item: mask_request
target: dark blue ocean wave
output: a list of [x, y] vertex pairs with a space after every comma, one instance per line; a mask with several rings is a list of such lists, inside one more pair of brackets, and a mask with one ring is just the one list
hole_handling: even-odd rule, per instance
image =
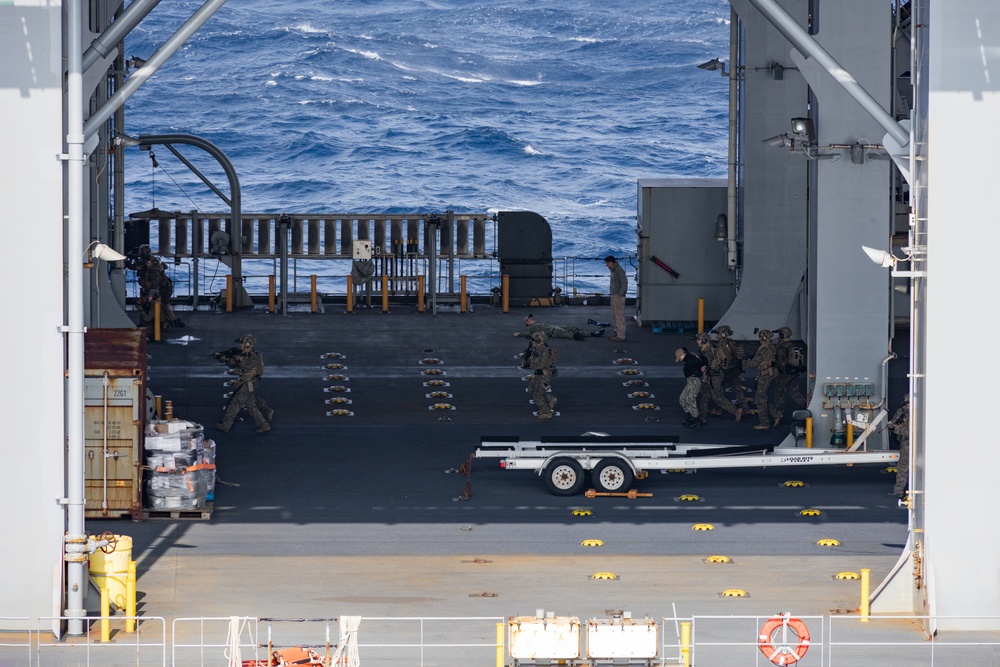
[[[591, 256], [635, 251], [636, 178], [726, 174], [726, 81], [694, 65], [727, 53], [729, 6], [725, 0], [653, 0], [640, 6], [618, 0], [559, 0], [533, 4], [510, 0], [487, 4], [470, 0], [388, 0], [297, 1], [245, 0], [225, 5], [126, 104], [126, 130], [132, 134], [193, 133], [213, 142], [229, 156], [241, 177], [244, 210], [266, 212], [422, 212], [530, 209], [544, 215], [554, 227], [554, 253]], [[218, 199], [164, 149], [156, 154], [161, 167], [152, 171], [147, 156], [127, 154], [126, 211], [150, 208], [224, 211]], [[149, 57], [201, 3], [195, 0], [162, 3], [128, 39], [126, 54]], [[215, 182], [226, 183], [217, 165], [186, 149], [184, 153]]]

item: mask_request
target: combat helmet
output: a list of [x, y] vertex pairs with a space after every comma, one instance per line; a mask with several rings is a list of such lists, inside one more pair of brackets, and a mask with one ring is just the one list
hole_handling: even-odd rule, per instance
[[695, 340], [698, 345], [704, 345], [710, 343], [711, 341], [709, 334], [705, 332], [701, 332], [695, 336]]
[[248, 335], [241, 336], [238, 340], [241, 346], [246, 347], [253, 347], [257, 341], [253, 335], [247, 334]]
[[765, 329], [760, 329], [758, 332], [758, 336], [761, 341], [767, 341], [769, 342], [772, 338], [772, 331]]
[[531, 340], [534, 342], [545, 343], [547, 339], [546, 335], [542, 332], [538, 331], [531, 334]]
[[787, 326], [782, 326], [776, 330], [780, 338], [784, 340], [791, 339], [792, 335], [792, 329]]
[[727, 337], [732, 336], [733, 330], [727, 325], [723, 325], [716, 328], [715, 332], [718, 336]]

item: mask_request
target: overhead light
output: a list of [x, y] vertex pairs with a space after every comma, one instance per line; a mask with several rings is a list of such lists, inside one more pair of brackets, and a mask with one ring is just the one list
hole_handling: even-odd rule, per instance
[[727, 235], [728, 227], [726, 214], [718, 214], [715, 226], [715, 239], [718, 241], [727, 241]]
[[862, 249], [872, 262], [884, 268], [893, 267], [900, 260], [887, 251], [874, 249], [870, 247], [862, 245]]
[[807, 137], [810, 143], [815, 139], [815, 132], [813, 123], [810, 118], [797, 117], [791, 119], [792, 132], [795, 134]]
[[140, 141], [128, 135], [122, 134], [116, 134], [114, 140], [114, 144], [117, 146], [140, 146]]
[[762, 142], [769, 145], [779, 147], [794, 147], [794, 139], [785, 133], [762, 140]]
[[729, 73], [726, 70], [726, 64], [718, 58], [713, 59], [697, 65], [697, 67], [705, 70], [712, 71], [719, 70], [722, 76], [728, 76]]
[[773, 61], [768, 64], [768, 68], [769, 74], [772, 80], [783, 80], [783, 76], [785, 68], [779, 63]]
[[109, 246], [99, 241], [93, 241], [84, 251], [85, 256], [88, 256], [88, 261], [84, 264], [84, 268], [92, 268], [94, 260], [100, 259], [109, 262], [126, 260], [126, 256], [116, 251]]

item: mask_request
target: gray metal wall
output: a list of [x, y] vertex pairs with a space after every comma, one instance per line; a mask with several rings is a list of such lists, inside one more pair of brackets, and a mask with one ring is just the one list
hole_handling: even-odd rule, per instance
[[[737, 300], [722, 320], [733, 328], [735, 338], [756, 340], [754, 327], [775, 329], [783, 325], [791, 325], [797, 337], [804, 338], [801, 307], [807, 258], [807, 165], [803, 157], [788, 153], [788, 149], [764, 144], [764, 140], [790, 131], [790, 118], [806, 115], [807, 87], [799, 72], [787, 68], [781, 81], [772, 79], [767, 66], [775, 62], [791, 68], [788, 41], [746, 0], [733, 0], [731, 4], [745, 25], [742, 128], [742, 240], [743, 272]], [[796, 0], [782, 0], [781, 5], [804, 25], [806, 20], [807, 3]]]
[[[883, 363], [890, 351], [891, 321], [889, 317], [890, 279], [886, 270], [872, 263], [860, 247], [887, 248], [892, 229], [891, 182], [892, 165], [888, 159], [877, 159], [853, 165], [849, 149], [829, 149], [830, 158], [815, 160], [815, 183], [811, 195], [816, 213], [810, 229], [811, 242], [809, 327], [812, 333], [810, 354], [817, 387], [809, 407], [813, 414], [815, 438], [822, 444], [829, 441], [833, 415], [823, 405], [821, 386], [826, 382], [847, 381], [875, 383], [875, 397], [884, 398]], [[891, 42], [891, 14], [888, 6], [866, 0], [818, 2], [816, 39], [886, 110], [892, 109]], [[810, 60], [796, 53], [792, 56], [819, 102], [815, 112], [818, 146], [880, 143], [885, 132], [833, 78]]]
[[[58, 500], [64, 496], [64, 341], [60, 328], [64, 324], [63, 187], [63, 167], [59, 157], [64, 152], [61, 15], [59, 3], [35, 6], [0, 4], [0, 107], [6, 128], [3, 141], [5, 157], [0, 163], [0, 200], [5, 208], [8, 246], [0, 266], [0, 309], [5, 315], [0, 363], [8, 382], [0, 411], [3, 416], [4, 439], [0, 480], [0, 505], [4, 512], [3, 531], [14, 540], [0, 552], [0, 571], [5, 573], [0, 591], [0, 616], [58, 616], [64, 515]], [[67, 261], [84, 262], [84, 248], [71, 250]], [[27, 627], [29, 622], [5, 623], [5, 627]]]
[[[997, 186], [996, 156], [1000, 146], [1000, 4], [993, 0], [949, 0], [930, 2], [929, 130], [926, 344], [926, 411], [914, 428], [926, 427], [916, 440], [925, 442], [924, 486], [918, 487], [926, 518], [925, 544], [927, 585], [931, 611], [944, 615], [991, 616], [995, 618], [939, 621], [939, 627], [1000, 627], [1000, 568], [996, 564], [997, 540], [994, 513], [997, 472], [1000, 468], [1000, 447], [992, 433], [996, 402], [996, 380], [1000, 373], [1000, 354], [981, 352], [976, 340], [994, 341], [996, 327], [974, 328], [968, 307], [983, 296], [995, 303], [996, 271], [992, 247], [1000, 222], [994, 198]], [[971, 363], [955, 363], [958, 351], [973, 356]]]
[[[642, 324], [657, 321], [697, 321], [698, 299], [704, 298], [706, 320], [715, 321], [722, 317], [735, 298], [735, 274], [726, 267], [725, 242], [715, 239], [716, 219], [726, 213], [727, 192], [725, 179], [640, 179], [637, 184], [639, 255], [637, 282], [637, 310]], [[650, 260], [654, 256], [675, 270], [681, 277], [676, 278]]]

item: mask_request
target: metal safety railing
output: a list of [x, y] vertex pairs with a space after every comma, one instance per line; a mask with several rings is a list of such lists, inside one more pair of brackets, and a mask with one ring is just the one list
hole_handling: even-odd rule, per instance
[[[281, 257], [281, 226], [287, 225], [285, 250], [290, 272], [290, 292], [299, 295], [306, 283], [315, 275], [321, 293], [337, 297], [347, 295], [346, 277], [351, 271], [355, 240], [368, 242], [377, 277], [389, 276], [391, 295], [413, 294], [417, 276], [434, 276], [436, 294], [457, 294], [459, 277], [466, 276], [469, 294], [480, 296], [491, 295], [501, 284], [495, 217], [487, 213], [438, 214], [295, 214], [283, 215], [248, 213], [241, 216], [240, 230], [241, 276], [245, 289], [252, 294], [265, 294], [269, 276], [278, 275]], [[218, 293], [228, 271], [233, 224], [224, 213], [212, 213], [155, 211], [127, 221], [125, 252], [148, 242], [153, 253], [162, 258], [175, 285], [174, 298], [194, 298]], [[553, 286], [566, 298], [607, 293], [608, 274], [601, 257], [566, 257], [552, 258]], [[635, 294], [634, 254], [621, 259], [629, 277], [629, 292]]]
[[[859, 615], [787, 615], [792, 623], [783, 624], [781, 615], [704, 615], [661, 617], [659, 657], [627, 664], [709, 667], [720, 665], [756, 665], [791, 664], [820, 667], [851, 667], [985, 665], [1000, 664], [1000, 617], [885, 615], [863, 617]], [[45, 629], [66, 623], [67, 617], [26, 618], [0, 617], [0, 664], [37, 666], [69, 664], [103, 666], [117, 664], [178, 667], [262, 663], [277, 650], [292, 647], [312, 650], [325, 666], [344, 664], [333, 660], [340, 637], [340, 618], [293, 619], [244, 617], [194, 617], [173, 619], [168, 638], [166, 621], [160, 617], [110, 616], [110, 639], [100, 641], [100, 617], [88, 617], [83, 636], [58, 638]], [[501, 667], [515, 664], [506, 652], [505, 617], [358, 617], [356, 647], [363, 667]], [[795, 628], [808, 629], [808, 647], [803, 646]], [[585, 657], [571, 663], [580, 666], [593, 664]], [[126, 632], [127, 622], [135, 621], [135, 632]], [[762, 642], [772, 653], [761, 651]], [[30, 626], [35, 629], [10, 629]]]

